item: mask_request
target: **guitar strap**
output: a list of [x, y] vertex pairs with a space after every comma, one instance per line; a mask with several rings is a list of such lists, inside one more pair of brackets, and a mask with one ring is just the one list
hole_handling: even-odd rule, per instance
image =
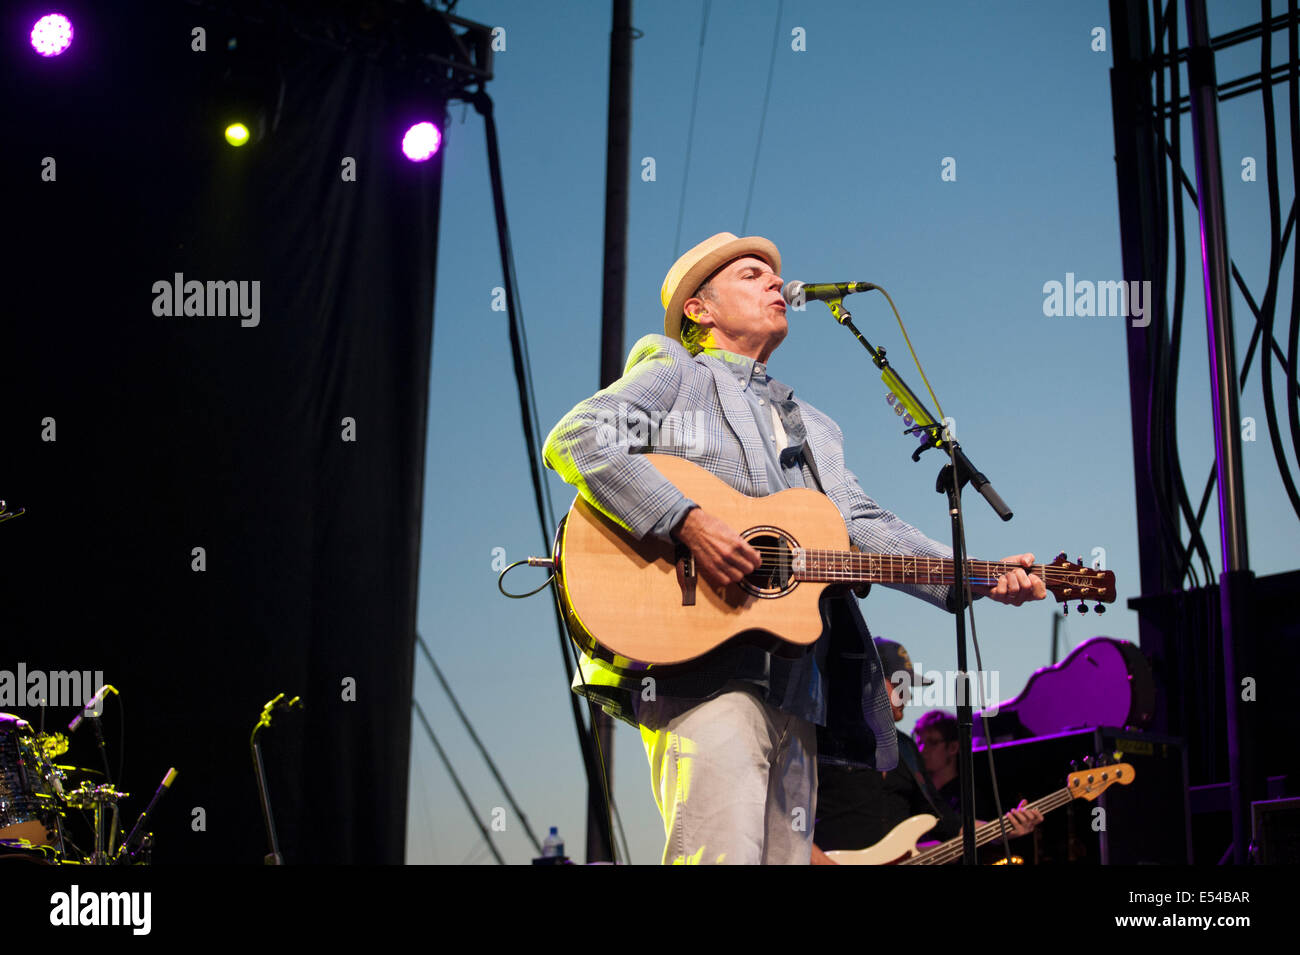
[[787, 467], [795, 463], [805, 464], [815, 484], [817, 490], [825, 493], [815, 459], [812, 453], [809, 441], [805, 439], [801, 444], [786, 448], [781, 452], [780, 457], [781, 464]]
[[[796, 463], [805, 464], [813, 480], [816, 489], [825, 494], [825, 489], [822, 483], [810, 442], [806, 438], [798, 445], [787, 448], [781, 452], [780, 462], [784, 468]], [[865, 599], [871, 588], [871, 583], [862, 583], [852, 588], [859, 598]], [[798, 417], [798, 409], [792, 400], [793, 415]], [[796, 417], [799, 422], [800, 431], [802, 431], [802, 421]]]
[[[780, 452], [780, 462], [785, 468], [798, 462], [806, 465], [818, 491], [825, 492], [802, 418], [798, 402], [792, 396], [783, 400], [773, 400], [771, 404], [773, 415], [774, 430], [779, 429], [778, 434], [783, 432], [781, 445], [793, 440], [798, 440], [798, 444], [792, 444]], [[773, 380], [772, 385], [789, 390], [787, 386]], [[784, 417], [785, 425], [781, 424]]]

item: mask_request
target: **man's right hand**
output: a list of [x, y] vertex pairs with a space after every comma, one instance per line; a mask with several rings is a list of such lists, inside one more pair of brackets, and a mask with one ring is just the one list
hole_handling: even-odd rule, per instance
[[692, 552], [698, 573], [713, 587], [721, 588], [738, 582], [761, 565], [761, 555], [724, 521], [696, 507], [691, 509], [675, 531], [676, 537]]

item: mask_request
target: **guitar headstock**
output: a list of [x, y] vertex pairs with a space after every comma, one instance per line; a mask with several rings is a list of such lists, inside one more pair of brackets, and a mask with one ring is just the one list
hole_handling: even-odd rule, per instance
[[1105, 763], [1103, 757], [1097, 760], [1095, 766], [1090, 758], [1083, 760], [1088, 768], [1069, 773], [1067, 779], [1067, 788], [1073, 797], [1092, 801], [1113, 784], [1127, 785], [1135, 779], [1135, 769], [1128, 763]]
[[1069, 600], [1079, 600], [1079, 613], [1086, 613], [1088, 609], [1083, 600], [1097, 600], [1096, 612], [1101, 613], [1105, 610], [1101, 604], [1114, 602], [1116, 598], [1114, 571], [1103, 571], [1083, 565], [1081, 556], [1075, 564], [1068, 561], [1065, 553], [1061, 552], [1052, 563], [1044, 565], [1044, 580], [1046, 587], [1064, 605], [1064, 613], [1069, 614]]

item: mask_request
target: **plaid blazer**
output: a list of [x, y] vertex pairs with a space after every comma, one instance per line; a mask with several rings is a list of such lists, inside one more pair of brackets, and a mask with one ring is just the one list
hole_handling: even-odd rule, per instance
[[[763, 441], [739, 382], [723, 361], [703, 353], [693, 356], [678, 342], [658, 334], [645, 336], [633, 346], [622, 378], [576, 406], [551, 431], [544, 448], [545, 461], [596, 508], [640, 539], [684, 499], [682, 493], [639, 454], [629, 454], [628, 442], [618, 440], [615, 421], [671, 422], [659, 434], [668, 438], [649, 450], [687, 457], [745, 495], [763, 496], [773, 492], [767, 481]], [[821, 758], [888, 769], [897, 763], [895, 732], [883, 683], [883, 666], [852, 596], [825, 600], [823, 610], [831, 645], [828, 733], [820, 734]], [[931, 539], [880, 506], [866, 494], [844, 461], [842, 432], [833, 420], [804, 401], [793, 399], [808, 439], [803, 467], [806, 486], [822, 489], [843, 515], [851, 542], [865, 552], [951, 557], [951, 549]], [[632, 722], [622, 696], [641, 687], [584, 656], [574, 689], [599, 701], [616, 716]], [[950, 611], [950, 586], [896, 585], [901, 589]]]

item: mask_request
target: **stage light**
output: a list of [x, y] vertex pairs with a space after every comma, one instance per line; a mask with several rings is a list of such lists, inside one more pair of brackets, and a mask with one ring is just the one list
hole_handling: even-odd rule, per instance
[[249, 129], [245, 124], [236, 122], [228, 126], [225, 131], [225, 137], [228, 143], [236, 148], [244, 145], [249, 141], [250, 135]]
[[30, 37], [31, 44], [37, 53], [46, 57], [56, 56], [62, 53], [70, 46], [73, 35], [73, 28], [69, 18], [56, 12], [41, 17], [34, 25]]
[[431, 122], [422, 122], [409, 127], [402, 141], [402, 150], [408, 159], [419, 162], [427, 160], [435, 154], [440, 146], [442, 136], [437, 127]]

